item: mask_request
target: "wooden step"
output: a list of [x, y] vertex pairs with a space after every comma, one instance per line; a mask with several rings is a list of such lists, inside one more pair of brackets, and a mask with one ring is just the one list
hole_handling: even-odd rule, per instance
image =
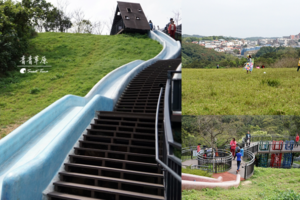
[[136, 156], [147, 157], [155, 157], [155, 155], [147, 154], [134, 153], [128, 152], [115, 151], [109, 150], [103, 150], [99, 149], [87, 148], [78, 147], [74, 147], [75, 150], [93, 151], [98, 152], [104, 152], [118, 154], [124, 154]]
[[134, 185], [140, 185], [144, 186], [157, 188], [162, 189], [165, 187], [161, 184], [147, 183], [148, 182], [135, 181], [126, 179], [116, 178], [109, 177], [105, 176], [100, 176], [85, 174], [69, 172], [61, 172], [58, 174], [65, 176], [71, 176], [75, 177], [84, 178], [94, 179], [106, 181], [117, 182]]
[[70, 200], [103, 200], [105, 199], [101, 199], [81, 196], [69, 194], [57, 192], [55, 191], [48, 193], [47, 195], [51, 197], [56, 198]]
[[153, 195], [142, 193], [140, 193], [128, 191], [123, 190], [100, 187], [88, 185], [79, 184], [75, 183], [71, 183], [62, 181], [57, 181], [59, 182], [52, 183], [56, 186], [67, 187], [71, 188], [88, 190], [106, 193], [115, 194], [133, 197], [134, 198], [146, 199], [153, 200], [164, 200], [164, 198], [163, 196]]
[[154, 177], [163, 178], [163, 174], [156, 173], [152, 173], [140, 171], [126, 170], [127, 169], [114, 168], [99, 166], [89, 165], [74, 163], [65, 163], [64, 165], [68, 167], [68, 166], [73, 167], [84, 168], [100, 170], [104, 170], [108, 171], [119, 172], [125, 173], [138, 175], [145, 176], [149, 176]]
[[157, 167], [157, 164], [151, 163], [141, 162], [125, 160], [117, 159], [108, 158], [100, 157], [85, 156], [79, 155], [69, 155], [69, 157], [73, 158], [77, 158], [89, 160], [103, 160], [113, 162], [119, 162], [124, 163], [137, 165], [141, 165], [153, 167]]

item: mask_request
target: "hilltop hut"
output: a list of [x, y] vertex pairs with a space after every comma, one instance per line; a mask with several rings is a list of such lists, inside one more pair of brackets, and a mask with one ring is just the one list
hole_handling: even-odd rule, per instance
[[119, 33], [127, 32], [131, 32], [146, 33], [150, 31], [150, 27], [141, 5], [138, 3], [122, 2], [118, 1], [116, 10], [111, 30], [110, 35], [121, 34]]

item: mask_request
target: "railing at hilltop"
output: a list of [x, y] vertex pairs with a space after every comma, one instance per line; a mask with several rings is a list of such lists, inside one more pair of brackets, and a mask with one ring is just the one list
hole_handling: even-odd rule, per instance
[[[277, 141], [284, 140], [282, 141], [289, 140], [289, 141], [295, 139], [295, 136], [287, 136], [281, 135], [283, 136], [277, 135], [251, 135], [250, 143], [251, 142], [252, 144], [252, 142], [269, 141]], [[245, 146], [246, 142], [246, 137], [243, 137], [242, 141], [242, 145]]]

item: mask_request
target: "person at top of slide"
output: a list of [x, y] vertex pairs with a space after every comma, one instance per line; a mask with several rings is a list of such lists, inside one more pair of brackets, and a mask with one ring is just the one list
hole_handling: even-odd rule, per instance
[[234, 159], [235, 153], [236, 143], [235, 138], [233, 138], [230, 143], [230, 150], [232, 154], [232, 155]]
[[176, 25], [175, 25], [173, 20], [172, 19], [171, 23], [168, 28], [168, 32], [173, 39], [175, 39]]

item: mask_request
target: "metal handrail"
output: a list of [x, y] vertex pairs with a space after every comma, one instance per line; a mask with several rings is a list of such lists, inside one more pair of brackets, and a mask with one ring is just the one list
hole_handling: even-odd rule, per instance
[[[159, 96], [156, 111], [155, 128], [155, 158], [158, 163], [166, 170], [170, 173], [179, 181], [181, 181], [181, 176], [180, 176], [176, 173], [164, 163], [159, 159], [159, 155], [158, 154], [159, 150], [158, 141], [158, 121], [159, 109], [161, 97], [163, 89], [163, 87], [161, 87]], [[167, 144], [167, 155], [169, 155], [169, 149]], [[173, 142], [169, 142], [168, 140], [168, 144]]]

